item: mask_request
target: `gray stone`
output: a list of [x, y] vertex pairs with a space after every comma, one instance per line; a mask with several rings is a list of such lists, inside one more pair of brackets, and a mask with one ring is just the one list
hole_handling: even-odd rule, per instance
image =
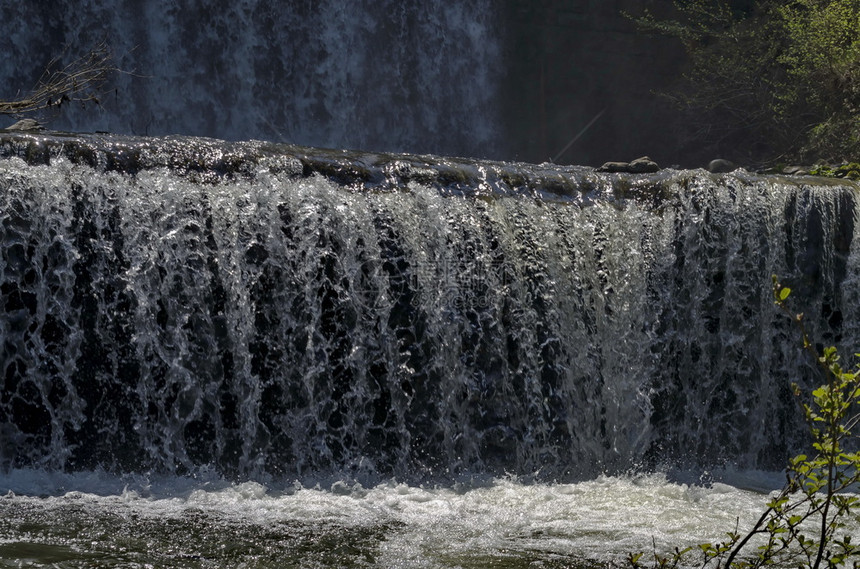
[[715, 159], [709, 163], [707, 168], [709, 172], [714, 173], [728, 173], [733, 171], [738, 168], [734, 163], [728, 160], [722, 159]]
[[647, 156], [643, 156], [630, 162], [628, 167], [628, 171], [634, 173], [649, 173], [656, 172], [660, 169], [657, 163]]
[[660, 169], [656, 162], [645, 155], [630, 162], [607, 162], [596, 169], [598, 172], [627, 173], [645, 173], [656, 172]]
[[629, 172], [630, 163], [625, 162], [606, 162], [601, 166], [596, 169], [599, 172]]
[[34, 119], [30, 118], [25, 118], [18, 121], [5, 129], [5, 130], [22, 131], [42, 131], [45, 127], [41, 123]]

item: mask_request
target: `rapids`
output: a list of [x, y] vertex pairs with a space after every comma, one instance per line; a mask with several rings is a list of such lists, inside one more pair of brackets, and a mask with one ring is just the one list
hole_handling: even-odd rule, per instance
[[[761, 473], [728, 475], [734, 486], [719, 481], [706, 486], [670, 480], [666, 476], [604, 477], [573, 484], [527, 484], [511, 479], [488, 480], [480, 484], [460, 484], [449, 487], [417, 487], [392, 481], [369, 487], [340, 482], [327, 486], [270, 488], [255, 482], [232, 484], [203, 476], [193, 479], [145, 477], [119, 479], [96, 473], [66, 475], [13, 471], [0, 478], [0, 487], [16, 490], [0, 498], [0, 560], [25, 566], [78, 567], [170, 567], [445, 568], [500, 569], [594, 567], [594, 563], [621, 564], [630, 552], [665, 550], [721, 537], [737, 523], [746, 526], [753, 522], [767, 498], [758, 491], [769, 488], [780, 477]], [[738, 488], [753, 485], [755, 491]]]

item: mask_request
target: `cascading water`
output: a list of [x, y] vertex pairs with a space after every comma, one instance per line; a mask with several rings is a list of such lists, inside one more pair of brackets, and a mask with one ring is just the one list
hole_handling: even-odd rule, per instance
[[426, 152], [474, 156], [494, 156], [503, 153], [497, 88], [503, 78], [500, 14], [497, 3], [486, 0], [348, 0], [295, 1], [277, 4], [259, 0], [228, 1], [212, 0], [177, 3], [172, 1], [90, 0], [68, 4], [35, 0], [4, 4], [0, 30], [6, 56], [0, 67], [1, 99], [11, 99], [34, 84], [47, 63], [67, 48], [69, 58], [104, 40], [116, 54], [116, 65], [128, 73], [113, 75], [109, 87], [116, 90], [101, 97], [106, 113], [67, 105], [62, 116], [53, 117], [51, 128], [75, 131], [103, 131], [141, 135], [190, 134], [230, 139], [264, 138], [327, 147]]
[[[854, 241], [857, 185], [847, 181], [667, 170], [649, 175], [600, 174], [589, 168], [336, 151], [254, 142], [5, 132], [0, 141], [0, 565], [36, 567], [189, 567], [562, 568], [624, 565], [630, 552], [692, 546], [750, 527], [784, 477], [777, 469], [805, 444], [802, 419], [787, 385], [818, 382], [791, 326], [772, 304], [769, 279], [774, 272], [793, 289], [792, 307], [804, 312], [811, 337], [849, 352], [860, 344], [860, 261]], [[544, 111], [572, 75], [552, 76], [552, 52], [568, 52], [546, 25], [579, 33], [586, 14], [622, 46], [593, 2], [373, 1], [267, 2], [86, 0], [68, 5], [38, 1], [4, 3], [0, 31], [6, 57], [0, 68], [8, 99], [27, 87], [64, 45], [70, 55], [106, 39], [124, 70], [100, 111], [66, 106], [49, 128], [160, 135], [178, 132], [232, 139], [258, 137], [321, 146], [495, 157], [534, 151], [547, 143]], [[588, 50], [593, 68], [635, 68], [637, 47], [626, 62]], [[859, 519], [848, 519], [843, 534], [860, 535]], [[540, 102], [522, 85], [540, 82]], [[534, 131], [513, 125], [531, 115]], [[564, 133], [566, 108], [554, 128]]]
[[856, 188], [850, 183], [670, 170], [651, 175], [598, 175], [592, 169], [325, 151], [264, 143], [226, 143], [191, 138], [139, 139], [108, 136], [3, 135], [0, 168], [2, 391], [0, 415], [2, 467], [188, 474], [208, 467], [232, 479], [290, 480], [332, 476], [363, 480], [454, 480], [461, 476], [513, 474], [547, 480], [590, 477], [646, 465], [779, 467], [800, 441], [803, 426], [787, 384], [811, 379], [810, 364], [798, 350], [794, 332], [772, 306], [770, 279], [775, 272], [792, 286], [815, 339], [857, 346], [857, 252], [853, 246]]

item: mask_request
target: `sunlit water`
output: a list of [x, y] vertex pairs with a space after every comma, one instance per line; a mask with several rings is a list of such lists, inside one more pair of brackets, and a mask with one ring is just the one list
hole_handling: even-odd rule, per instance
[[151, 139], [8, 135], [0, 150], [0, 324], [0, 371], [5, 380], [0, 401], [0, 467], [186, 474], [207, 465], [231, 480], [300, 479], [331, 471], [370, 485], [392, 478], [411, 483], [441, 482], [476, 472], [489, 476], [538, 474], [538, 480], [572, 481], [625, 472], [637, 465], [691, 467], [733, 464], [746, 469], [779, 469], [802, 442], [802, 423], [789, 384], [812, 385], [811, 363], [771, 298], [771, 274], [785, 275], [811, 335], [821, 341], [860, 345], [860, 250], [854, 248], [855, 188], [848, 182], [831, 185], [740, 173], [717, 177], [702, 171], [667, 171], [647, 176], [605, 175], [583, 168], [338, 152], [260, 143], [228, 143], [192, 138]]
[[269, 488], [256, 482], [230, 484], [213, 480], [176, 478], [152, 480], [142, 477], [119, 478], [98, 474], [62, 475], [18, 470], [1, 478], [0, 488], [7, 494], [0, 499], [0, 565], [14, 567], [372, 567], [471, 568], [568, 567], [591, 563], [621, 564], [630, 552], [659, 550], [723, 538], [726, 531], [749, 526], [764, 507], [768, 491], [781, 483], [779, 473], [724, 473], [702, 483], [680, 476], [654, 475], [609, 477], [568, 484], [530, 484], [506, 478], [431, 488], [389, 482], [368, 488], [340, 483], [314, 487]]
[[[860, 345], [860, 249], [853, 247], [858, 207], [854, 183], [671, 170], [645, 176], [607, 175], [583, 168], [338, 152], [260, 143], [228, 143], [190, 138], [130, 139], [107, 136], [2, 135], [0, 144], [0, 473], [0, 565], [15, 567], [573, 567], [622, 564], [628, 554], [723, 539], [727, 531], [749, 527], [783, 477], [774, 471], [802, 446], [804, 425], [789, 384], [813, 385], [813, 369], [787, 319], [773, 308], [771, 274], [785, 275], [812, 337], [852, 348]], [[713, 473], [714, 466], [729, 464], [738, 471]], [[847, 531], [860, 535], [856, 518]]]

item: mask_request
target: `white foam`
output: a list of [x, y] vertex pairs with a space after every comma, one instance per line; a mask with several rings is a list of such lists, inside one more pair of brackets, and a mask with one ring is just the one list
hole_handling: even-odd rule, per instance
[[[675, 482], [661, 474], [599, 478], [572, 484], [531, 484], [504, 478], [473, 487], [419, 487], [391, 481], [369, 488], [339, 482], [328, 488], [295, 486], [275, 489], [258, 482], [231, 484], [219, 480], [118, 478], [101, 473], [59, 474], [19, 470], [0, 476], [0, 492], [8, 493], [0, 505], [25, 504], [30, 508], [49, 510], [75, 505], [86, 508], [87, 515], [98, 517], [100, 512], [131, 516], [156, 522], [168, 519], [181, 520], [197, 514], [223, 523], [267, 528], [296, 523], [306, 527], [388, 528], [379, 552], [378, 566], [438, 566], [439, 560], [506, 555], [549, 557], [572, 556], [610, 561], [635, 551], [668, 548], [722, 539], [727, 531], [749, 526], [765, 506], [769, 494], [747, 490], [722, 482], [704, 486]], [[774, 480], [776, 473], [747, 473], [750, 480]]]

